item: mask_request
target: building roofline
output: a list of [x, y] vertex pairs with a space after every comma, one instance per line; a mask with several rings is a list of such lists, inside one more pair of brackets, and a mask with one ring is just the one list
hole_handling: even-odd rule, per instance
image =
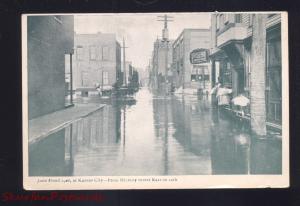
[[174, 41], [172, 45], [172, 48], [174, 44], [175, 45], [181, 37], [182, 35], [183, 37], [184, 32], [189, 31], [202, 31], [209, 32], [212, 30], [209, 28], [205, 29], [201, 28], [186, 28], [182, 30], [182, 31]]

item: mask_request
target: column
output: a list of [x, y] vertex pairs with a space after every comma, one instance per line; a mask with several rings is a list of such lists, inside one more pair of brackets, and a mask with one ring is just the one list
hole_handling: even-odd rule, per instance
[[251, 71], [250, 80], [251, 84], [250, 88], [250, 92], [251, 106], [250, 104], [251, 112], [251, 128], [253, 133], [260, 136], [266, 136], [266, 115], [265, 92], [265, 83], [266, 73], [265, 69], [266, 63], [266, 14], [253, 14], [253, 31], [251, 53]]

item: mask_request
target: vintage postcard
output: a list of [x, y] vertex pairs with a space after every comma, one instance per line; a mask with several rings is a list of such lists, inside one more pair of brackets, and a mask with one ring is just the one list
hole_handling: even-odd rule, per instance
[[123, 13], [89, 14], [22, 14], [22, 65], [23, 135], [23, 182], [25, 190], [90, 189], [168, 189], [201, 188], [242, 188], [289, 187], [289, 154], [288, 21], [286, 12], [215, 12], [211, 13]]

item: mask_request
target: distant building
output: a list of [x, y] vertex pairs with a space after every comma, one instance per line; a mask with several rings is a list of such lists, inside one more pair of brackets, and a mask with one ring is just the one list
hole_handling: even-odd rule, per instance
[[31, 16], [27, 17], [28, 33], [27, 32], [28, 48], [27, 52], [28, 60], [28, 101], [29, 119], [35, 118], [64, 108], [65, 106], [65, 94], [66, 90], [65, 79], [65, 55], [71, 53], [74, 45], [74, 18], [70, 15], [65, 15], [63, 16]]
[[170, 70], [172, 62], [172, 45], [173, 41], [171, 40], [157, 39], [154, 43], [153, 47], [152, 60], [152, 81], [153, 85], [156, 89], [161, 87], [161, 84], [170, 79]]
[[75, 43], [74, 64], [73, 68], [74, 73], [73, 77], [74, 81], [74, 89], [79, 90], [83, 88], [95, 88], [96, 84], [101, 87], [110, 88], [122, 83], [121, 68], [121, 49], [120, 45], [116, 39], [116, 34], [100, 33], [95, 34], [75, 34]]
[[139, 86], [139, 73], [135, 67], [131, 66], [129, 70], [129, 82], [128, 87], [131, 88], [138, 88]]
[[[234, 14], [221, 13], [212, 15], [212, 42], [211, 57], [214, 64], [214, 68], [212, 72], [213, 76], [213, 83], [220, 81], [223, 85], [233, 89], [233, 97], [242, 94], [250, 97], [251, 87], [250, 76], [254, 77], [259, 74], [252, 71], [250, 67], [252, 58], [251, 51], [253, 24], [253, 14], [246, 13], [240, 14]], [[266, 47], [265, 70], [266, 77], [265, 80], [265, 91], [267, 120], [271, 122], [281, 124], [281, 120], [282, 94], [281, 95], [282, 82], [281, 71], [282, 73], [281, 52], [281, 14], [265, 14], [267, 19], [263, 29], [266, 29], [266, 45], [261, 45]], [[253, 98], [251, 101], [255, 101]]]
[[148, 65], [146, 69], [140, 68], [136, 68], [137, 72], [138, 72], [139, 78], [140, 86], [147, 86], [149, 81], [149, 67]]
[[190, 60], [190, 53], [196, 49], [210, 49], [211, 33], [209, 29], [184, 29], [182, 32], [174, 42], [172, 46], [173, 54], [173, 62], [172, 66], [173, 78], [173, 85], [177, 88], [181, 87], [186, 88], [193, 88], [198, 89], [209, 90], [211, 86], [210, 85], [210, 77], [211, 64], [209, 61], [204, 63], [196, 64], [192, 64]]

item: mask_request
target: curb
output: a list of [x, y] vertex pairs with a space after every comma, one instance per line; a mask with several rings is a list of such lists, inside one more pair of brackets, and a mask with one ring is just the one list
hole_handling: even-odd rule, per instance
[[30, 140], [28, 140], [29, 146], [33, 144], [38, 142], [48, 136], [76, 122], [81, 120], [81, 119], [85, 118], [90, 115], [91, 115], [96, 112], [103, 108], [104, 108], [105, 105], [102, 105], [100, 106], [94, 110], [88, 113], [75, 118], [75, 119], [67, 121], [51, 129], [46, 132], [45, 132], [38, 136], [33, 138]]

